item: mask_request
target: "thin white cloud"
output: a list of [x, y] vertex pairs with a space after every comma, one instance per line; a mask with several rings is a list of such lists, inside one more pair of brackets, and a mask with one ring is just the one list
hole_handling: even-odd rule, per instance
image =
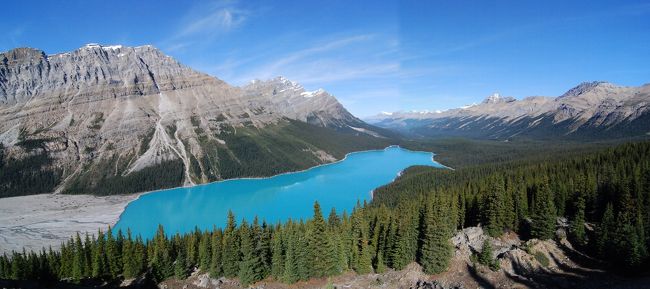
[[181, 19], [175, 33], [163, 42], [166, 51], [178, 51], [196, 43], [213, 41], [216, 37], [230, 32], [245, 23], [249, 18], [251, 11], [241, 8], [238, 1], [215, 1], [207, 4], [203, 3], [190, 9]]
[[268, 79], [280, 75], [291, 78], [306, 85], [349, 80], [359, 78], [375, 77], [383, 74], [397, 72], [399, 68], [399, 63], [392, 61], [380, 61], [370, 62], [366, 59], [356, 59], [352, 57], [346, 57], [346, 55], [365, 50], [375, 45], [378, 40], [375, 34], [360, 34], [359, 35], [345, 36], [333, 39], [320, 40], [305, 48], [293, 51], [249, 69], [237, 77], [234, 82], [240, 84], [246, 83], [252, 79]]
[[198, 34], [202, 35], [227, 32], [240, 25], [246, 21], [248, 15], [247, 11], [235, 8], [236, 7], [227, 6], [218, 8], [187, 23], [182, 27], [176, 37], [179, 38], [191, 36]]

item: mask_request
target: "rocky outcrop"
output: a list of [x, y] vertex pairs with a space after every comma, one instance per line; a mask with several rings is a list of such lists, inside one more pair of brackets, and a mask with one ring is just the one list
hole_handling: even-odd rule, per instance
[[401, 131], [418, 135], [456, 135], [473, 137], [506, 139], [519, 136], [543, 138], [562, 137], [598, 138], [640, 136], [650, 134], [650, 85], [635, 87], [618, 86], [607, 82], [589, 82], [578, 85], [559, 97], [528, 97], [520, 100], [495, 94], [485, 99], [482, 103], [445, 111], [429, 112], [400, 112], [378, 115], [367, 120], [372, 123], [382, 127], [396, 129]]
[[[89, 44], [71, 52], [49, 55], [34, 48], [19, 48], [0, 54], [0, 142], [6, 151], [5, 156], [15, 161], [31, 155], [47, 155], [48, 161], [41, 164], [44, 169], [55, 170], [61, 176], [63, 187], [76, 181], [89, 170], [102, 171], [102, 175], [93, 178], [107, 178], [107, 171], [112, 170], [111, 177], [125, 177], [162, 164], [173, 167], [183, 166], [182, 179], [186, 185], [231, 177], [222, 173], [217, 163], [229, 155], [229, 161], [240, 164], [246, 162], [230, 149], [239, 145], [231, 136], [245, 130], [252, 137], [262, 131], [270, 132], [269, 127], [285, 127], [291, 125], [288, 121], [296, 121], [320, 127], [357, 134], [351, 127], [368, 126], [351, 114], [331, 95], [323, 90], [308, 92], [298, 84], [281, 77], [266, 81], [254, 81], [243, 87], [232, 86], [217, 78], [191, 69], [149, 45], [134, 47]], [[300, 155], [311, 162], [319, 163], [323, 152], [332, 153], [312, 140], [295, 145], [306, 151], [320, 152], [316, 155]], [[364, 133], [364, 137], [375, 137], [370, 133]], [[216, 148], [222, 149], [222, 154], [217, 153]], [[247, 169], [240, 169], [245, 176]]]

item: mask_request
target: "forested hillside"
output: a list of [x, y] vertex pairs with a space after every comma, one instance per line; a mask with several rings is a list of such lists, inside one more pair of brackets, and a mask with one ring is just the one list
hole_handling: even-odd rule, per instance
[[313, 219], [271, 225], [258, 220], [243, 220], [237, 225], [235, 216], [229, 214], [227, 226], [209, 231], [170, 236], [161, 227], [153, 240], [143, 240], [126, 232], [99, 232], [97, 236], [77, 236], [64, 245], [60, 251], [24, 252], [0, 257], [0, 278], [81, 281], [89, 278], [111, 280], [136, 277], [144, 273], [158, 281], [174, 276], [184, 279], [194, 267], [215, 276], [238, 277], [244, 285], [270, 277], [290, 283], [315, 277], [329, 276], [352, 270], [358, 273], [382, 272], [388, 268], [400, 269], [416, 260], [428, 275], [445, 271], [453, 253], [449, 239], [456, 230], [463, 227], [481, 225], [494, 237], [511, 230], [525, 237], [547, 239], [555, 237], [556, 217], [567, 216], [570, 223], [570, 237], [579, 249], [609, 262], [612, 269], [631, 273], [647, 269], [650, 229], [650, 142], [627, 144], [597, 152], [553, 161], [518, 161], [505, 164], [475, 166], [453, 171], [421, 168], [414, 168], [391, 184], [376, 190], [372, 204], [357, 205], [351, 213], [338, 214], [333, 210], [325, 220], [318, 204], [314, 205]]
[[[455, 196], [458, 200], [461, 226], [483, 225], [492, 236], [499, 235], [505, 230], [512, 230], [522, 235], [537, 238], [549, 238], [553, 236], [556, 216], [567, 216], [571, 223], [571, 237], [587, 251], [612, 263], [615, 268], [637, 269], [648, 262], [650, 219], [650, 141], [622, 145], [599, 152], [544, 161], [526, 159], [502, 163], [471, 166], [453, 171], [439, 170], [423, 167], [412, 167], [393, 183], [375, 190], [373, 205], [395, 207], [417, 196], [431, 193]], [[585, 222], [596, 230], [586, 232]]]
[[[197, 127], [198, 141], [207, 153], [199, 158], [189, 155], [188, 172], [194, 183], [202, 183], [242, 177], [264, 177], [292, 171], [302, 170], [321, 164], [341, 159], [349, 152], [384, 148], [392, 144], [397, 136], [389, 131], [376, 129], [390, 137], [375, 137], [349, 129], [336, 129], [317, 126], [296, 120], [285, 119], [274, 124], [261, 128], [251, 126], [239, 127], [229, 127], [218, 136], [226, 145], [210, 139], [206, 132]], [[0, 143], [0, 198], [14, 196], [47, 193], [53, 192], [57, 187], [62, 186], [61, 192], [68, 194], [82, 194], [105, 195], [126, 194], [182, 186], [186, 175], [185, 165], [181, 159], [170, 159], [137, 171], [122, 174], [133, 161], [135, 154], [128, 158], [122, 158], [116, 155], [92, 165], [86, 165], [77, 175], [66, 182], [60, 168], [54, 165], [42, 141], [21, 143], [17, 145], [29, 150], [30, 156], [21, 160], [4, 153], [7, 149]], [[140, 154], [147, 150], [146, 144], [141, 150]]]

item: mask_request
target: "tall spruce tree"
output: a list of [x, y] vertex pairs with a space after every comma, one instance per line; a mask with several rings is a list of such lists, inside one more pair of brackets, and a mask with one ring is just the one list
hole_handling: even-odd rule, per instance
[[201, 237], [199, 243], [198, 257], [199, 259], [199, 267], [202, 271], [206, 272], [210, 270], [212, 248], [211, 243], [211, 234], [207, 231], [201, 233]]
[[282, 278], [283, 281], [291, 284], [296, 282], [299, 280], [298, 267], [298, 260], [296, 252], [298, 244], [297, 237], [295, 231], [295, 227], [290, 219], [284, 230], [285, 234], [283, 237], [286, 247], [286, 254], [284, 260], [284, 270]]
[[130, 230], [129, 230], [126, 237], [122, 251], [123, 268], [123, 272], [124, 278], [128, 279], [136, 277], [139, 273], [137, 266], [137, 258], [135, 255], [135, 246], [133, 242]]
[[210, 270], [210, 276], [214, 278], [221, 277], [223, 273], [222, 266], [222, 256], [223, 248], [222, 250], [223, 238], [223, 234], [221, 229], [214, 228], [211, 237], [211, 249], [212, 255], [211, 253]]
[[579, 188], [576, 192], [574, 197], [575, 199], [573, 204], [574, 206], [574, 212], [573, 217], [570, 224], [570, 235], [573, 240], [577, 244], [581, 246], [585, 245], [586, 243], [585, 218], [586, 201], [584, 195], [584, 185], [580, 184]]
[[188, 259], [185, 253], [186, 249], [179, 249], [176, 255], [176, 259], [174, 262], [174, 275], [176, 279], [182, 280], [188, 277], [188, 265], [187, 263]]
[[263, 265], [259, 253], [256, 249], [256, 246], [254, 238], [254, 233], [249, 225], [244, 220], [239, 229], [239, 233], [241, 241], [241, 247], [242, 259], [240, 263], [240, 269], [238, 275], [242, 285], [247, 286], [262, 279], [263, 277], [261, 273]]
[[229, 210], [227, 223], [226, 228], [224, 231], [223, 239], [222, 268], [225, 277], [236, 277], [240, 270], [239, 264], [241, 259], [240, 254], [239, 241], [239, 237], [236, 228], [235, 217], [233, 213]]
[[438, 198], [434, 198], [434, 205], [428, 204], [425, 205], [424, 214], [424, 224], [420, 251], [419, 256], [419, 261], [423, 268], [423, 271], [428, 274], [436, 274], [444, 271], [448, 266], [452, 254], [451, 245], [449, 241], [450, 236], [448, 224], [443, 223], [445, 216], [444, 211], [445, 207]]
[[329, 232], [327, 229], [327, 225], [323, 217], [319, 203], [315, 201], [313, 208], [313, 218], [308, 225], [309, 226], [307, 238], [308, 238], [308, 251], [310, 264], [311, 274], [312, 277], [320, 277], [329, 276], [335, 274], [337, 270], [337, 266], [338, 252], [330, 239]]
[[496, 237], [501, 235], [504, 227], [505, 205], [505, 191], [503, 181], [501, 177], [496, 177], [491, 180], [491, 185], [485, 197], [485, 207], [483, 210], [483, 220], [486, 230], [490, 236]]
[[271, 275], [276, 279], [281, 279], [284, 272], [284, 265], [285, 261], [284, 256], [284, 247], [287, 245], [284, 245], [285, 242], [282, 237], [283, 233], [282, 226], [278, 225], [275, 230], [272, 239], [272, 246], [271, 269]]
[[547, 181], [544, 182], [536, 187], [534, 198], [535, 196], [534, 211], [532, 216], [531, 233], [532, 237], [544, 240], [553, 238], [555, 230], [556, 216], [556, 212], [552, 195], [549, 187]]

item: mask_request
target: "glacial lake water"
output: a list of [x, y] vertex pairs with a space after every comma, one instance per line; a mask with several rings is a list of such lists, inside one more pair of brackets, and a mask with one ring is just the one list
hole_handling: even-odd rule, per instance
[[357, 202], [371, 199], [372, 190], [393, 180], [403, 170], [413, 165], [443, 166], [433, 160], [433, 153], [411, 151], [392, 145], [386, 149], [351, 153], [342, 161], [315, 167], [304, 171], [288, 173], [266, 178], [228, 180], [190, 187], [184, 187], [158, 191], [145, 194], [128, 205], [115, 226], [114, 231], [120, 229], [125, 233], [127, 228], [131, 228], [132, 234], [148, 238], [153, 236], [159, 224], [163, 225], [167, 234], [182, 233], [194, 230], [195, 226], [201, 229], [210, 229], [214, 226], [224, 228], [228, 210], [232, 210], [238, 223], [244, 218], [250, 222], [257, 216], [268, 223], [273, 224], [279, 221], [306, 219], [312, 216], [314, 200], [319, 202], [325, 218], [333, 206], [339, 214], [345, 211], [350, 212]]

